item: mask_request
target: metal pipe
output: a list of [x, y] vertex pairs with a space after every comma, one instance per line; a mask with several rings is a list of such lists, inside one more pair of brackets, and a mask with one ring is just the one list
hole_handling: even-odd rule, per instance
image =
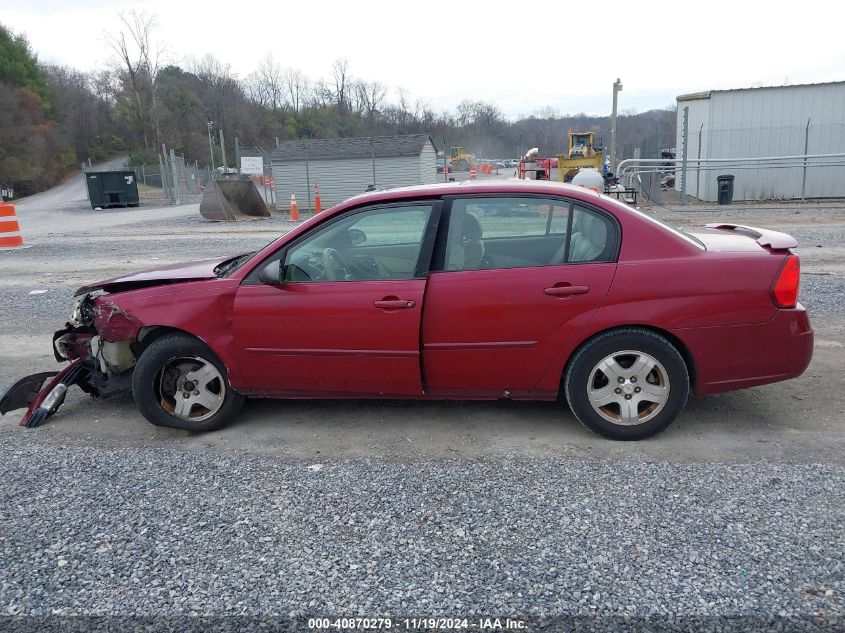
[[[704, 123], [702, 123], [700, 127], [698, 138], [697, 159], [701, 159], [702, 136]], [[696, 169], [696, 199], [700, 199], [700, 169]]]
[[224, 133], [221, 127], [219, 131], [219, 137], [222, 157], [222, 161], [223, 171], [225, 174], [228, 167], [226, 157], [225, 145], [224, 140]]
[[[827, 154], [810, 154], [779, 156], [751, 157], [723, 158], [714, 158], [688, 159], [688, 162], [694, 163], [699, 162], [703, 163], [710, 162], [718, 163], [735, 162], [743, 162], [766, 161], [794, 159], [817, 158], [836, 158], [845, 157], [845, 153], [829, 153]], [[635, 159], [631, 158], [620, 161], [619, 166], [620, 170], [629, 165], [635, 162], [652, 164], [670, 162], [677, 163], [681, 163], [682, 159], [654, 158], [645, 158]]]
[[687, 178], [688, 156], [688, 128], [689, 106], [685, 106], [683, 110], [682, 133], [682, 152], [681, 183], [681, 192], [680, 201], [683, 206], [687, 203]]
[[208, 135], [209, 146], [210, 152], [211, 172], [213, 172], [215, 168], [214, 166], [213, 153], [213, 145], [211, 135], [211, 131], [213, 126], [213, 122], [209, 120], [207, 123]]
[[[802, 176], [802, 189], [801, 200], [805, 199], [806, 180], [807, 174], [807, 169], [806, 160], [805, 158]], [[808, 150], [809, 128], [811, 119], [809, 117], [805, 131], [805, 137], [804, 152], [806, 156]]]
[[[815, 154], [780, 156], [729, 158], [718, 158], [688, 159], [688, 163], [703, 164], [713, 164], [760, 163], [789, 160], [799, 160], [825, 158], [845, 158], [845, 153], [831, 153], [829, 154]], [[683, 162], [681, 159], [646, 159], [625, 159], [619, 163], [617, 171], [620, 178], [624, 178], [626, 170], [635, 164], [642, 165], [658, 165], [664, 163], [672, 163], [676, 165]]]

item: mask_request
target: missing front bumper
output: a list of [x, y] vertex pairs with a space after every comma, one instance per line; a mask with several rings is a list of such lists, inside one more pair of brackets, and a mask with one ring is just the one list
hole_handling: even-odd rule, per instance
[[31, 428], [41, 425], [60, 408], [64, 400], [68, 388], [76, 384], [85, 384], [89, 371], [84, 359], [76, 359], [60, 372], [44, 372], [25, 377], [6, 388], [0, 395], [0, 415], [26, 407], [26, 411], [19, 424]]

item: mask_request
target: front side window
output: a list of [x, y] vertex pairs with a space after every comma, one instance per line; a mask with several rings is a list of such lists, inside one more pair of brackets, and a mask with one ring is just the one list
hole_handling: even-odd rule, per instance
[[283, 278], [287, 282], [351, 281], [407, 279], [413, 278], [420, 253], [423, 236], [432, 210], [432, 204], [378, 207], [352, 213], [314, 231], [287, 251], [283, 264]]

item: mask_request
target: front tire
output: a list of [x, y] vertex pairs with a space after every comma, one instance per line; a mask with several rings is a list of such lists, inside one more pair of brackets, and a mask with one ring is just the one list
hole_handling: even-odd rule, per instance
[[169, 334], [155, 341], [145, 349], [138, 360], [133, 376], [133, 394], [137, 407], [147, 420], [154, 425], [203, 432], [218, 430], [227, 424], [240, 410], [245, 398], [233, 390], [229, 384], [225, 367], [211, 350], [199, 340], [186, 334]]
[[667, 338], [649, 330], [638, 328], [625, 328], [604, 333], [587, 342], [575, 355], [567, 368], [564, 379], [565, 395], [574, 414], [584, 426], [605, 437], [616, 440], [638, 440], [650, 437], [664, 430], [679, 416], [687, 401], [690, 386], [688, 370], [682, 356]]

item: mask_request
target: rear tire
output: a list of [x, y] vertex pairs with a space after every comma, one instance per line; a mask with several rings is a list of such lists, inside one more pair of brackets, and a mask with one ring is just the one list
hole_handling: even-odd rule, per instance
[[582, 346], [569, 363], [564, 379], [565, 394], [571, 409], [580, 422], [589, 429], [605, 437], [616, 440], [638, 440], [650, 437], [664, 430], [679, 416], [687, 401], [690, 386], [688, 370], [682, 356], [667, 338], [652, 331], [640, 328], [624, 328], [599, 335]]
[[457, 171], [463, 172], [465, 171], [469, 171], [470, 167], [470, 166], [467, 160], [462, 159], [457, 162], [455, 169]]
[[154, 425], [203, 432], [219, 430], [235, 417], [246, 399], [231, 388], [225, 367], [211, 350], [202, 342], [191, 336], [179, 333], [166, 335], [150, 344], [143, 352], [137, 362], [132, 381], [133, 394], [137, 407], [147, 420]]

